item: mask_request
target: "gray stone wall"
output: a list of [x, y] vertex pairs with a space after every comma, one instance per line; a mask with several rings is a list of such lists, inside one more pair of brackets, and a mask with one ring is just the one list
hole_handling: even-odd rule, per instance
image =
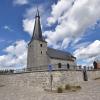
[[100, 69], [99, 71], [95, 70], [93, 71], [87, 71], [88, 79], [89, 80], [95, 79], [96, 78], [100, 78]]
[[[48, 72], [35, 72], [31, 73], [27, 73], [17, 74], [4, 75], [0, 75], [0, 85], [5, 85], [9, 86], [9, 84], [15, 86], [23, 86], [21, 87], [30, 86], [35, 86], [45, 88], [50, 88], [50, 73]], [[66, 84], [81, 84], [82, 81], [83, 83], [83, 75], [82, 71], [54, 71], [53, 73], [52, 71], [53, 79], [53, 88], [57, 88], [58, 86], [62, 86]], [[100, 71], [88, 71], [88, 77], [89, 81], [94, 79], [100, 77]]]
[[50, 64], [54, 65], [53, 66], [53, 70], [58, 69], [58, 63], [61, 63], [62, 67], [61, 65], [61, 69], [63, 69], [67, 70], [68, 69], [67, 66], [68, 68], [67, 64], [69, 64], [70, 68], [70, 69], [74, 69], [76, 66], [76, 62], [67, 60], [55, 59], [50, 59]]
[[[28, 51], [27, 64], [27, 68], [32, 68], [33, 69], [37, 67], [41, 67], [40, 66], [42, 67], [44, 65], [48, 65], [48, 58], [46, 53], [47, 49], [47, 44], [48, 43], [37, 40], [35, 40], [31, 42], [28, 47]], [[42, 44], [42, 48], [41, 46]]]

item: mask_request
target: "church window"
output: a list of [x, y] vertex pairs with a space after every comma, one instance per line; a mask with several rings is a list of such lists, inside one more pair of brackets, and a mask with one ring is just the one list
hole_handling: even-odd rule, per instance
[[67, 68], [70, 69], [70, 65], [68, 64], [67, 63]]
[[42, 50], [41, 53], [42, 55]]
[[42, 47], [42, 44], [40, 44], [40, 47]]
[[61, 68], [61, 63], [58, 63], [58, 68]]

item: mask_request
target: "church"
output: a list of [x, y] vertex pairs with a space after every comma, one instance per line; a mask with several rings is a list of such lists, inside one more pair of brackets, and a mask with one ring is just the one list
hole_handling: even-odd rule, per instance
[[72, 69], [76, 67], [76, 57], [74, 57], [71, 53], [62, 51], [60, 50], [54, 49], [47, 46], [47, 43], [43, 37], [42, 34], [40, 19], [39, 11], [38, 8], [36, 14], [35, 19], [35, 23], [33, 32], [33, 36], [32, 36], [31, 40], [28, 45], [28, 49], [27, 64], [27, 69], [31, 71], [36, 71], [41, 70], [45, 71], [43, 70], [48, 70], [48, 66], [51, 66], [52, 68], [52, 70], [63, 70]]

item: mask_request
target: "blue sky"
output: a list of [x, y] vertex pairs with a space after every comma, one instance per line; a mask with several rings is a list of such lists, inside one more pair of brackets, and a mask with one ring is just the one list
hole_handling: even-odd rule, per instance
[[27, 51], [27, 45], [31, 38], [33, 29], [34, 27], [34, 19], [36, 11], [37, 3], [40, 13], [41, 19], [41, 23], [43, 35], [44, 36], [46, 37], [46, 41], [48, 42], [48, 46], [54, 48], [62, 50], [71, 52], [73, 55], [77, 57], [77, 60], [78, 64], [87, 65], [92, 65], [92, 63], [95, 59], [99, 59], [100, 55], [100, 5], [99, 7], [100, 1], [98, 0], [82, 0], [84, 1], [78, 0], [4, 0], [0, 1], [0, 68], [17, 68], [26, 67]]

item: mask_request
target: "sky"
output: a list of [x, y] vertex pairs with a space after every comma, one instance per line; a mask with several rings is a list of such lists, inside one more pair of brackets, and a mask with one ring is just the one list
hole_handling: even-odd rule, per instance
[[67, 51], [73, 54], [77, 59], [77, 63], [78, 65], [87, 66], [91, 66], [94, 60], [100, 59], [100, 0], [1, 0], [0, 3], [0, 69], [16, 69], [25, 68], [27, 65], [27, 52], [28, 44], [32, 36], [32, 34], [34, 26], [35, 16], [37, 7], [37, 5], [39, 10], [41, 19], [41, 23], [42, 31], [43, 35], [48, 43], [48, 47], [50, 47], [64, 51]]

